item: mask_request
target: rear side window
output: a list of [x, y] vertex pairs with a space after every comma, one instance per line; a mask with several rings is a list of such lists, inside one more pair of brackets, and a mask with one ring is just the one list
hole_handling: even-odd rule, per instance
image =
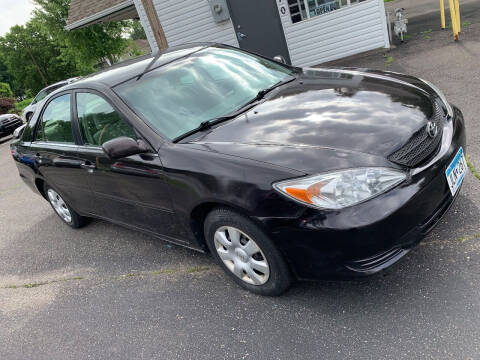
[[34, 104], [44, 99], [48, 94], [46, 90], [41, 90], [43, 91], [40, 91], [32, 102]]
[[124, 136], [136, 139], [136, 135], [133, 129], [114, 109], [103, 97], [90, 93], [77, 93], [76, 97], [78, 118], [81, 132], [84, 143], [90, 145], [100, 146], [107, 141], [117, 137]]
[[40, 141], [66, 143], [74, 143], [74, 140], [71, 121], [70, 94], [66, 94], [53, 99], [47, 106], [42, 116], [41, 122], [37, 131], [36, 141]]

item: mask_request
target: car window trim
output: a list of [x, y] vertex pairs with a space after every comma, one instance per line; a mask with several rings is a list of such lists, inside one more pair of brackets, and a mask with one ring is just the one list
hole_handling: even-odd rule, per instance
[[137, 136], [148, 143], [151, 148], [154, 149], [150, 144], [136, 127], [132, 123], [125, 115], [114, 103], [108, 96], [101, 92], [97, 90], [88, 88], [74, 88], [73, 91], [73, 98], [74, 108], [73, 110], [75, 119], [77, 124], [79, 137], [79, 146], [83, 147], [92, 148], [97, 148], [102, 149], [102, 146], [89, 144], [86, 144], [81, 134], [80, 121], [78, 117], [77, 96], [78, 93], [90, 93], [98, 96], [105, 100], [114, 110], [128, 125], [132, 127]]
[[52, 146], [53, 147], [66, 147], [77, 148], [80, 146], [76, 144], [57, 142], [52, 142], [38, 141], [34, 141], [30, 143], [33, 145], [36, 145], [46, 147], [44, 146], [48, 147]]
[[[42, 143], [47, 144], [67, 144], [78, 146], [78, 141], [74, 123], [72, 103], [72, 90], [65, 90], [56, 94], [50, 98], [45, 101], [38, 116], [37, 121], [35, 125], [34, 132], [32, 138], [32, 143], [38, 144]], [[42, 126], [43, 120], [43, 116], [46, 109], [51, 102], [57, 98], [61, 96], [67, 95], [68, 93], [70, 96], [70, 117], [71, 117], [70, 121], [72, 125], [72, 132], [74, 140], [74, 143], [51, 142], [45, 141], [43, 138], [40, 142], [37, 138], [39, 126]]]

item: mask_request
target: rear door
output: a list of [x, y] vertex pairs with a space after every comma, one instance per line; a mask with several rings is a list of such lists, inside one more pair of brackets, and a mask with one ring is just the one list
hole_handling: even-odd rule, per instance
[[122, 224], [163, 235], [171, 240], [178, 241], [178, 230], [177, 221], [173, 211], [170, 194], [163, 172], [163, 168], [157, 153], [135, 155], [115, 160], [109, 159], [102, 150], [103, 143], [116, 137], [125, 136], [133, 138], [140, 138], [137, 133], [124, 117], [105, 96], [98, 92], [77, 90], [75, 93], [76, 115], [83, 145], [78, 148], [82, 157], [91, 167], [88, 182], [92, 191], [92, 214]]
[[56, 189], [74, 209], [81, 213], [88, 211], [89, 203], [88, 199], [91, 194], [88, 185], [82, 179], [85, 173], [83, 159], [78, 156], [77, 136], [72, 125], [73, 114], [72, 93], [64, 92], [49, 100], [43, 108], [36, 127], [35, 137], [30, 147], [34, 164], [45, 181]]

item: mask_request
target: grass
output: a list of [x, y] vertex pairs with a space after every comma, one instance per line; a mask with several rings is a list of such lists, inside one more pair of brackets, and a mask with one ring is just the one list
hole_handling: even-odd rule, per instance
[[208, 267], [204, 267], [198, 266], [200, 267], [195, 267], [189, 268], [185, 271], [188, 273], [194, 273], [201, 272], [209, 270], [209, 268]]
[[467, 164], [467, 165], [470, 170], [475, 177], [479, 180], [480, 180], [480, 174], [473, 164], [470, 160], [470, 159], [467, 154], [466, 158]]
[[119, 280], [123, 280], [128, 278], [145, 276], [154, 275], [171, 274], [175, 272], [175, 270], [171, 269], [166, 269], [162, 270], [159, 270], [143, 272], [134, 273], [130, 273], [118, 276], [116, 279]]
[[475, 240], [478, 238], [480, 238], [480, 233], [477, 233], [472, 235], [467, 235], [460, 237], [460, 238], [456, 240], [461, 243], [468, 241]]
[[22, 101], [18, 102], [15, 103], [15, 110], [20, 113], [33, 101], [33, 98], [29, 98]]
[[66, 278], [53, 280], [44, 281], [42, 282], [28, 283], [17, 285], [9, 285], [2, 287], [5, 289], [9, 289], [26, 288], [28, 289], [50, 284], [69, 281], [80, 280], [85, 279], [82, 277], [74, 277], [70, 278]]
[[427, 40], [431, 39], [431, 38], [430, 34], [432, 33], [432, 29], [429, 29], [421, 32], [420, 33], [423, 38], [423, 39]]
[[384, 56], [386, 60], [385, 61], [385, 67], [388, 68], [390, 67], [394, 60], [394, 57], [392, 56], [388, 56], [386, 55]]
[[[210, 267], [200, 266], [194, 266], [194, 267], [179, 269], [164, 269], [151, 271], [139, 272], [133, 272], [125, 274], [119, 276], [114, 278], [116, 280], [124, 280], [130, 278], [142, 277], [160, 275], [171, 274], [175, 273], [182, 274], [190, 274], [202, 272], [210, 270]], [[63, 278], [38, 282], [19, 284], [5, 285], [7, 286], [0, 287], [0, 289], [11, 289], [26, 288], [28, 289], [50, 284], [69, 281], [79, 280], [83, 280], [83, 277], [73, 277], [69, 278]]]
[[395, 0], [384, 0], [385, 3], [391, 2]]

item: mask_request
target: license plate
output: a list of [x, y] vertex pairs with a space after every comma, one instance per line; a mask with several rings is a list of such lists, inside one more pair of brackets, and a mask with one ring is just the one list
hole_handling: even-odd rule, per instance
[[461, 146], [456, 155], [450, 164], [445, 171], [445, 173], [450, 190], [453, 197], [458, 190], [463, 180], [467, 170], [467, 166], [465, 156]]

